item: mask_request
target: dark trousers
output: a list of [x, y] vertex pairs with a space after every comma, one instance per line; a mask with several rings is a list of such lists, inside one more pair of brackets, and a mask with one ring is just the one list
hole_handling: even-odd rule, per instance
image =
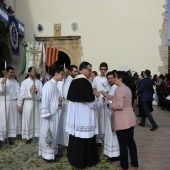
[[170, 100], [166, 100], [166, 104], [167, 110], [170, 110]]
[[116, 131], [117, 136], [118, 138], [120, 149], [120, 162], [121, 168], [126, 169], [128, 169], [128, 149], [129, 149], [131, 161], [131, 165], [135, 167], [138, 167], [139, 166], [138, 163], [137, 151], [136, 144], [134, 140], [134, 127], [131, 127], [131, 128], [123, 130], [120, 130]]
[[139, 105], [138, 103], [139, 109], [139, 116], [142, 116], [143, 114], [143, 112], [141, 102], [141, 97], [140, 96], [138, 97]]
[[151, 114], [150, 115], [151, 109], [152, 101], [141, 101], [142, 106], [143, 110], [142, 121], [141, 119], [141, 124], [145, 125], [146, 117], [148, 118], [153, 127], [157, 127], [158, 126], [154, 120]]

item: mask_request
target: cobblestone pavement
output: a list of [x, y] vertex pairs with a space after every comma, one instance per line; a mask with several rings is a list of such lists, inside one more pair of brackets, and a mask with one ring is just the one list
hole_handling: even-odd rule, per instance
[[[159, 129], [155, 131], [150, 131], [151, 126], [147, 119], [145, 127], [136, 126], [135, 131], [135, 140], [137, 145], [138, 153], [139, 164], [140, 166], [139, 170], [170, 170], [170, 111], [162, 111], [158, 106], [154, 106], [153, 116], [159, 126]], [[66, 153], [66, 148], [59, 145], [59, 156], [56, 163], [51, 164], [44, 162], [40, 156], [38, 156], [38, 141], [36, 141], [34, 145], [33, 143], [26, 146], [25, 141], [21, 140], [21, 137], [18, 137], [15, 141], [15, 146], [8, 146], [4, 144], [2, 149], [0, 149], [0, 169], [5, 170], [71, 170], [71, 167], [67, 160]], [[110, 163], [106, 162], [107, 157], [103, 155], [103, 147], [99, 148], [99, 151], [101, 160], [99, 164], [94, 167], [88, 168], [86, 170], [115, 170], [118, 162], [114, 163]], [[137, 114], [139, 108], [135, 108]], [[140, 118], [137, 119], [140, 121]]]

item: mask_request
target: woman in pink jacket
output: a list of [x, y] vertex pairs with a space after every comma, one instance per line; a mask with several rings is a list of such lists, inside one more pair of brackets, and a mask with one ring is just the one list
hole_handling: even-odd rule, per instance
[[[132, 169], [137, 170], [138, 166], [138, 161], [136, 144], [134, 140], [134, 126], [136, 125], [137, 121], [135, 114], [133, 111], [132, 104], [132, 94], [130, 89], [128, 86], [129, 78], [127, 73], [123, 71], [118, 71], [114, 76], [114, 83], [119, 86], [118, 87], [115, 91], [114, 97], [110, 96], [105, 93], [103, 95], [109, 99], [113, 98], [111, 103], [106, 103], [113, 111], [112, 118], [113, 130], [115, 130], [117, 135], [120, 147], [120, 168], [117, 168], [121, 170]], [[131, 165], [129, 169], [128, 165], [128, 150], [129, 148], [131, 160]]]

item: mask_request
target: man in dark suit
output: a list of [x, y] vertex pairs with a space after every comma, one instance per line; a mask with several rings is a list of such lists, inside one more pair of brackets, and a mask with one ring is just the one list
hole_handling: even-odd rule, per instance
[[147, 117], [152, 125], [152, 128], [149, 130], [153, 131], [157, 129], [158, 127], [157, 123], [155, 121], [150, 113], [150, 112], [154, 110], [150, 108], [152, 108], [153, 94], [154, 93], [152, 80], [150, 78], [151, 73], [150, 70], [145, 70], [144, 74], [144, 78], [141, 81], [139, 85], [138, 92], [139, 96], [140, 94], [141, 99], [141, 103], [143, 111], [143, 113], [141, 121], [138, 125], [142, 126], [143, 128], [145, 125], [146, 117]]

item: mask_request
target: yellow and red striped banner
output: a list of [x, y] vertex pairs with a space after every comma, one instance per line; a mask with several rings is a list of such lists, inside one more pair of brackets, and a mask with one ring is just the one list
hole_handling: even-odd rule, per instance
[[46, 66], [49, 67], [55, 62], [57, 61], [58, 57], [58, 49], [56, 48], [47, 47], [46, 52]]

